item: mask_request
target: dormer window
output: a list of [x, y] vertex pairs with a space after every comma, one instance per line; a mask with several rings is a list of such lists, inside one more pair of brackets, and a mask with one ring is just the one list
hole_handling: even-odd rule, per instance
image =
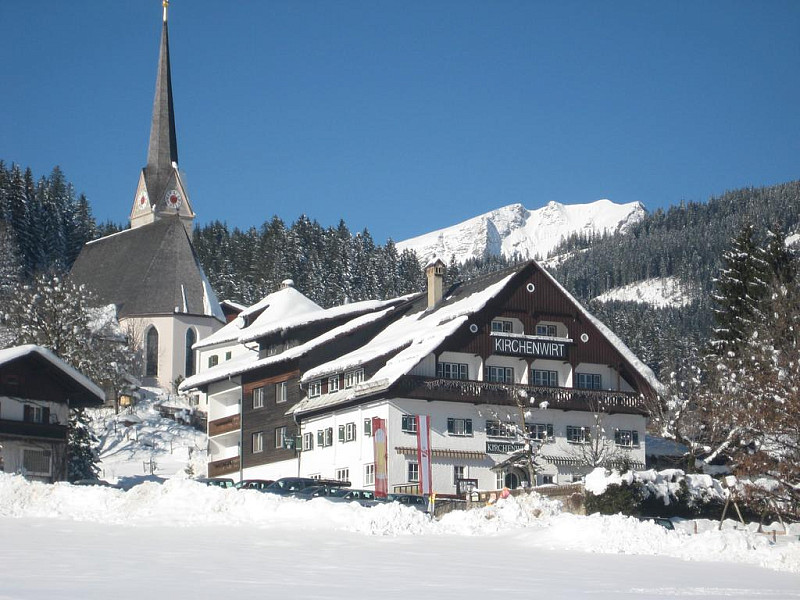
[[538, 336], [557, 337], [557, 326], [552, 324], [540, 324], [536, 326], [536, 335]]
[[311, 398], [319, 397], [322, 392], [322, 384], [321, 380], [316, 380], [309, 383], [308, 390], [308, 397]]
[[498, 319], [494, 319], [491, 323], [491, 331], [495, 333], [512, 333], [513, 329], [511, 320]]
[[344, 384], [345, 388], [351, 388], [360, 383], [364, 381], [364, 369], [356, 369], [358, 370], [349, 371], [345, 373], [344, 378]]

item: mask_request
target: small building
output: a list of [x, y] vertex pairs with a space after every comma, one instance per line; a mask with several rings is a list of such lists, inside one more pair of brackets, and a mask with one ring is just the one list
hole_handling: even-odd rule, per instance
[[48, 482], [60, 481], [67, 479], [67, 429], [70, 408], [100, 407], [105, 399], [104, 392], [86, 377], [45, 348], [32, 344], [0, 350], [0, 471], [24, 474], [27, 478]]
[[183, 386], [205, 390], [209, 396], [209, 476], [232, 475], [270, 479], [293, 475], [349, 480], [356, 487], [373, 488], [375, 481], [372, 418], [384, 419], [388, 438], [388, 490], [415, 490], [419, 480], [415, 415], [428, 415], [431, 423], [432, 479], [435, 492], [450, 495], [470, 486], [488, 489], [534, 483], [513, 459], [523, 447], [518, 431], [526, 430], [536, 443], [536, 483], [569, 483], [584, 476], [596, 463], [645, 466], [646, 397], [656, 395], [660, 387], [653, 374], [610, 330], [587, 311], [535, 261], [444, 289], [444, 264], [440, 261], [427, 265], [428, 292], [353, 310], [352, 304], [316, 312], [296, 320], [280, 319], [263, 327], [242, 329], [240, 343], [258, 343], [259, 353], [188, 379]]

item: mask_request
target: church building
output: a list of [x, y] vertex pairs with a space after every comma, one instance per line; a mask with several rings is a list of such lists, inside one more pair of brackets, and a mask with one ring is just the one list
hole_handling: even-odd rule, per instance
[[130, 229], [86, 243], [73, 266], [72, 276], [76, 283], [85, 285], [103, 302], [116, 304], [120, 325], [138, 340], [144, 353], [144, 384], [158, 386], [169, 391], [177, 380], [190, 376], [196, 372], [194, 343], [222, 328], [225, 316], [200, 264], [191, 242], [191, 232], [195, 215], [179, 169], [170, 66], [167, 13], [168, 2], [165, 0], [156, 85], [146, 166], [141, 170], [129, 217]]

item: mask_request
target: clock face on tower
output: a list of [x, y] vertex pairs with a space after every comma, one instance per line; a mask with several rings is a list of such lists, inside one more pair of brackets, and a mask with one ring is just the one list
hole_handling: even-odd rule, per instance
[[182, 198], [178, 190], [171, 190], [167, 195], [167, 199], [166, 203], [169, 208], [178, 209], [182, 202]]
[[136, 208], [141, 211], [148, 207], [149, 203], [146, 192], [143, 189], [139, 194], [136, 201]]

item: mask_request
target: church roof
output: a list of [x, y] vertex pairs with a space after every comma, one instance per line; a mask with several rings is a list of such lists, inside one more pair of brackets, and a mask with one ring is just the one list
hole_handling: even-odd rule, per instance
[[212, 316], [224, 322], [224, 317], [216, 297], [202, 270], [185, 227], [178, 216], [168, 216], [146, 225], [107, 236], [86, 244], [74, 264], [71, 273], [74, 280], [92, 290], [103, 302], [117, 304], [119, 318], [137, 315], [170, 314], [177, 313]]

